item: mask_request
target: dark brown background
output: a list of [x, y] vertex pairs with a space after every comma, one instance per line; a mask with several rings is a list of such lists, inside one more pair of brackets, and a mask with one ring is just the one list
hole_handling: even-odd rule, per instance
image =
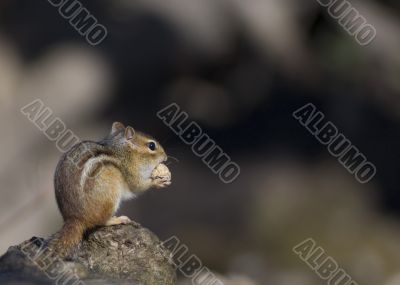
[[[0, 2], [0, 117], [1, 144], [0, 177], [2, 185], [0, 207], [0, 251], [33, 235], [42, 236], [55, 232], [62, 223], [53, 198], [52, 175], [60, 154], [56, 147], [18, 110], [38, 97], [82, 139], [99, 139], [107, 133], [113, 121], [120, 120], [157, 137], [170, 155], [180, 160], [169, 165], [173, 174], [173, 186], [163, 191], [153, 190], [134, 201], [125, 203], [120, 212], [129, 215], [165, 239], [175, 234], [209, 267], [222, 275], [237, 276], [238, 284], [325, 284], [292, 251], [292, 247], [309, 237], [314, 238], [360, 284], [397, 284], [400, 272], [399, 217], [400, 203], [398, 166], [400, 138], [399, 133], [400, 107], [400, 55], [400, 7], [397, 1], [351, 1], [377, 30], [378, 36], [370, 46], [362, 47], [338, 25], [316, 1], [247, 0], [81, 1], [108, 30], [108, 38], [97, 47], [90, 46], [47, 1], [4, 1]], [[180, 139], [157, 118], [156, 111], [175, 101], [241, 166], [242, 174], [233, 184], [224, 185]], [[377, 167], [377, 175], [369, 184], [361, 185], [292, 116], [292, 112], [308, 102], [314, 103]]]

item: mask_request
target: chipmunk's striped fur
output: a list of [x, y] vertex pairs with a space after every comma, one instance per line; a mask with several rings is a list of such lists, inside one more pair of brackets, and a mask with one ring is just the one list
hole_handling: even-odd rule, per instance
[[85, 231], [96, 226], [111, 225], [130, 222], [128, 217], [113, 217], [122, 200], [133, 198], [138, 194], [152, 187], [162, 188], [170, 185], [170, 175], [151, 177], [153, 170], [168, 158], [162, 146], [149, 136], [136, 132], [130, 127], [124, 127], [121, 123], [115, 122], [112, 127], [110, 134], [100, 142], [85, 141], [76, 145], [61, 158], [56, 169], [54, 180], [57, 203], [64, 219], [64, 225], [60, 231], [52, 237], [49, 243], [49, 248], [62, 258], [68, 256], [71, 250], [79, 244]]

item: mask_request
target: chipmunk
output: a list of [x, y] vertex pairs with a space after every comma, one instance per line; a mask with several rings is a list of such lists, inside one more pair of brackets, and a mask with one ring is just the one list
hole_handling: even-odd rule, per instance
[[168, 158], [162, 146], [155, 140], [149, 136], [136, 131], [130, 126], [126, 127], [121, 123], [115, 121], [109, 135], [99, 142], [87, 141], [76, 144], [66, 153], [61, 158], [56, 168], [54, 179], [55, 191], [57, 203], [64, 220], [64, 224], [61, 230], [50, 239], [48, 248], [60, 257], [67, 257], [73, 249], [78, 246], [85, 231], [96, 226], [107, 226], [131, 223], [130, 219], [125, 216], [118, 217], [114, 216], [119, 206], [121, 201], [133, 198], [152, 187], [163, 188], [171, 184], [171, 175], [167, 167], [163, 164]]

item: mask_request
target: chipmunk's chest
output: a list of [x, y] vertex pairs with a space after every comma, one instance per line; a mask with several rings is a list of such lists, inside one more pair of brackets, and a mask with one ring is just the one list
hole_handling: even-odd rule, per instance
[[118, 196], [117, 199], [114, 209], [114, 213], [118, 210], [122, 202], [123, 201], [124, 201], [136, 198], [136, 195], [130, 191], [128, 186], [126, 182], [125, 181], [121, 181], [117, 187]]

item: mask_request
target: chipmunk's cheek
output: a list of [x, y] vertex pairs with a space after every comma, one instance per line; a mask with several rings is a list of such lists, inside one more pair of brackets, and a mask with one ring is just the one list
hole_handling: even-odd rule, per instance
[[153, 170], [154, 172], [155, 167], [153, 167], [149, 165], [149, 166], [142, 167], [140, 171], [140, 175], [143, 179], [147, 179], [151, 177]]

